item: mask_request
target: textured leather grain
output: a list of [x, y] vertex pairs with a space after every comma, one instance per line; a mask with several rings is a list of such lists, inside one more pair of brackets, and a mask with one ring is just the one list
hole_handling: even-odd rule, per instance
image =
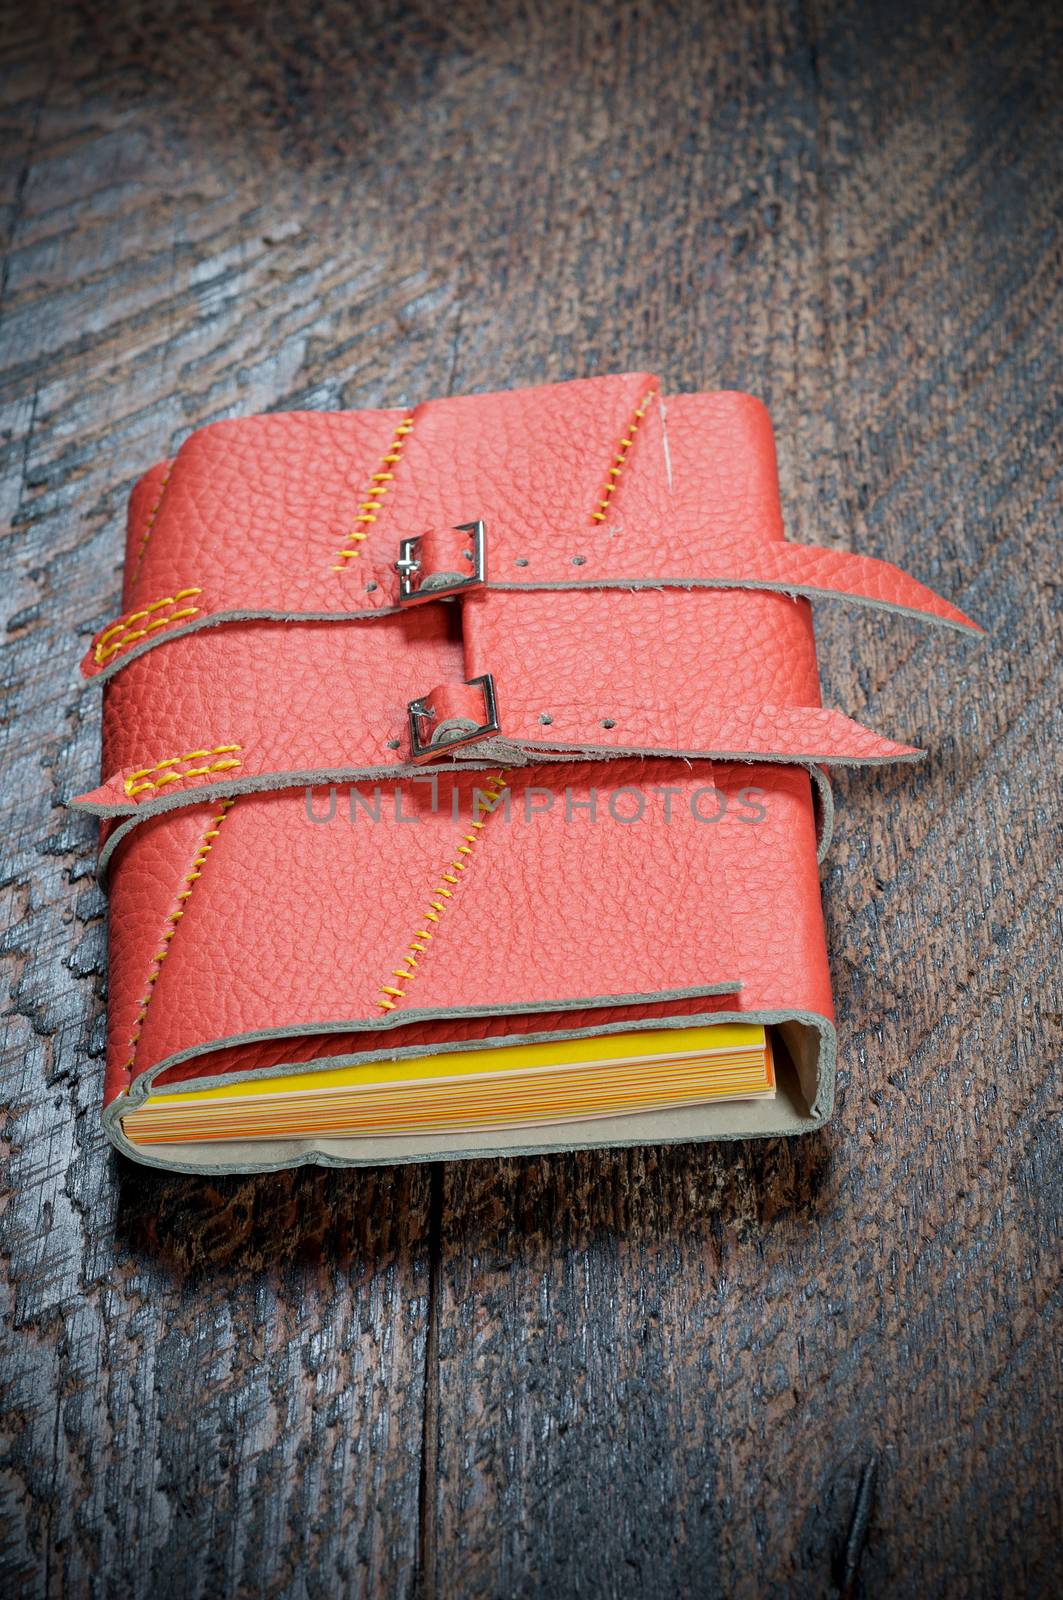
[[[962, 615], [892, 568], [838, 551], [807, 551], [783, 541], [771, 427], [760, 403], [737, 393], [660, 399], [654, 378], [640, 375], [434, 403], [403, 413], [270, 416], [203, 429], [132, 497], [126, 568], [136, 572], [122, 620], [101, 632], [86, 661], [97, 677], [112, 673], [104, 738], [104, 783], [77, 802], [104, 817], [144, 815], [210, 796], [316, 779], [341, 781], [410, 771], [407, 703], [458, 692], [467, 678], [491, 672], [498, 688], [503, 743], [453, 754], [459, 763], [650, 753], [862, 763], [912, 757], [913, 747], [821, 712], [809, 605], [764, 585], [861, 591], [873, 601], [951, 621]], [[421, 535], [426, 571], [449, 570], [461, 557], [454, 522], [482, 514], [489, 534], [488, 584], [449, 606], [429, 602], [395, 613], [399, 540]], [[299, 622], [249, 621], [199, 629], [220, 616], [203, 601], [207, 590]], [[687, 573], [726, 572], [728, 587], [666, 587], [656, 576], [676, 559]], [[580, 574], [575, 589], [500, 587], [506, 573]], [[652, 586], [594, 587], [618, 563]], [[337, 567], [340, 506], [345, 518], [351, 560]], [[377, 608], [356, 620], [347, 608], [359, 593]], [[575, 555], [567, 532], [580, 526]]]
[[[421, 783], [390, 783], [354, 802], [319, 792], [310, 808], [299, 790], [237, 798], [220, 822], [212, 805], [151, 818], [119, 845], [111, 875], [113, 971], [108, 1008], [112, 1090], [186, 1052], [273, 1029], [377, 1035], [410, 1021], [650, 1004], [662, 997], [728, 993], [741, 1005], [791, 1004], [830, 1016], [809, 777], [798, 769], [635, 761], [614, 763], [606, 774], [586, 764], [512, 773], [501, 804], [488, 813], [486, 780], [470, 774]], [[474, 789], [484, 797], [480, 829], [471, 828]], [[206, 834], [216, 833], [203, 866], [195, 867]], [[159, 980], [144, 987], [163, 950]], [[769, 895], [773, 916], [763, 917], [763, 894]], [[147, 992], [151, 999], [141, 1026], [137, 1020]]]
[[[138, 482], [130, 501], [122, 613], [92, 641], [84, 671], [105, 685], [103, 783], [76, 803], [103, 816], [113, 849], [107, 1098], [112, 1135], [131, 1091], [370, 1052], [445, 1048], [453, 1044], [721, 1015], [757, 1017], [790, 1025], [806, 1126], [820, 1122], [830, 1107], [831, 1002], [819, 896], [810, 765], [912, 759], [920, 752], [821, 705], [808, 595], [844, 596], [972, 629], [961, 612], [885, 562], [785, 542], [770, 422], [757, 400], [730, 393], [663, 398], [653, 375], [639, 373], [545, 388], [432, 402], [406, 411], [268, 416], [210, 425]], [[487, 582], [399, 608], [399, 541], [419, 538], [417, 585], [460, 571], [468, 545], [455, 528], [482, 519], [487, 529]], [[420, 701], [428, 730], [479, 724], [484, 697], [467, 683], [488, 673], [497, 691], [499, 730], [420, 768], [412, 763], [408, 705]], [[289, 1159], [347, 1159], [343, 1150], [298, 1148]], [[759, 1112], [749, 1131], [772, 1131]]]
[[[762, 405], [748, 396], [729, 393], [661, 399], [658, 381], [646, 373], [506, 393], [429, 402], [408, 412], [282, 414], [210, 425], [197, 433], [134, 496], [135, 529], [130, 538], [123, 612], [96, 635], [82, 665], [87, 676], [110, 676], [138, 655], [187, 631], [246, 617], [377, 620], [398, 606], [397, 543], [413, 531], [436, 541], [455, 524], [482, 518], [489, 528], [490, 590], [647, 585], [747, 587], [846, 597], [974, 630], [963, 613], [888, 563], [835, 550], [783, 545], [770, 422]], [[683, 474], [690, 433], [703, 470]]]

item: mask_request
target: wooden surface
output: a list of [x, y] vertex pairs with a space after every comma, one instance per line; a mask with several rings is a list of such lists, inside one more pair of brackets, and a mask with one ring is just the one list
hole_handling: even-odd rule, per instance
[[[504, 0], [442, 6], [114, 3], [8, 8], [3, 146], [2, 498], [6, 537], [3, 754], [8, 1054], [4, 1534], [6, 1590], [33, 1596], [716, 1596], [1004, 1596], [1058, 1593], [1060, 1508], [1060, 830], [1061, 21], [1051, 5], [640, 5]], [[104, 901], [93, 880], [94, 830], [60, 803], [95, 780], [100, 703], [75, 678], [86, 637], [116, 611], [122, 504], [133, 476], [206, 420], [268, 408], [367, 406], [643, 366], [678, 388], [745, 387], [773, 408], [791, 535], [899, 560], [993, 629], [987, 648], [834, 605], [817, 613], [826, 701], [933, 752], [921, 769], [844, 777], [824, 885], [844, 1059], [837, 1116], [826, 1134], [805, 1141], [209, 1182], [140, 1170], [113, 1155], [98, 1125], [105, 967]], [[850, 1528], [862, 1470], [865, 1483], [866, 1538]]]

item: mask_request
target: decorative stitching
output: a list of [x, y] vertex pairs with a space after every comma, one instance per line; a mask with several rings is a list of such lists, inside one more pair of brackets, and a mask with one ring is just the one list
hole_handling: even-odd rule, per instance
[[[211, 773], [236, 769], [242, 762], [231, 754], [241, 749], [240, 744], [230, 744], [191, 752], [162, 760], [147, 768], [134, 771], [127, 776], [124, 782], [125, 793], [131, 798], [146, 790], [162, 788], [174, 782], [207, 775]], [[168, 771], [190, 761], [208, 761], [209, 764], [184, 771]], [[227, 756], [231, 759], [209, 762], [210, 756]], [[153, 778], [152, 773], [163, 773], [161, 777]]]
[[132, 629], [131, 624], [145, 620], [155, 612], [196, 596], [202, 592], [199, 586], [176, 591], [174, 595], [162, 598], [123, 618], [103, 632], [99, 637], [94, 648], [94, 658], [97, 665], [103, 665], [113, 654], [157, 629], [178, 620], [196, 615], [200, 608], [191, 606], [179, 609], [166, 616], [156, 618], [138, 629]]
[[632, 446], [640, 424], [651, 401], [658, 391], [651, 389], [644, 397], [634, 414], [624, 436], [619, 441], [612, 465], [608, 469], [602, 491], [602, 496], [591, 516], [592, 522], [600, 523], [605, 520], [618, 479], [625, 465], [628, 452]]
[[413, 412], [408, 412], [397, 426], [387, 452], [380, 460], [377, 471], [371, 477], [371, 486], [366, 492], [366, 498], [360, 505], [354, 520], [356, 525], [346, 536], [348, 544], [338, 552], [338, 564], [331, 569], [339, 573], [347, 570], [342, 563], [361, 554], [361, 544], [368, 537], [366, 529], [357, 524], [370, 524], [376, 521], [383, 497], [387, 494], [396, 474], [389, 469], [400, 461], [406, 439], [413, 427]]
[[[438, 898], [432, 898], [423, 914], [425, 922], [438, 923], [461, 880], [453, 874], [464, 873], [469, 860], [453, 859], [440, 874], [442, 881], [433, 892]], [[392, 971], [392, 976], [407, 983], [414, 978], [418, 959], [425, 954], [433, 935], [429, 928], [421, 927], [414, 934], [402, 965]], [[490, 804], [477, 807], [491, 815], [508, 788], [508, 769], [492, 775], [486, 782], [495, 787], [484, 789]], [[485, 825], [484, 819], [479, 817], [470, 824], [472, 832], [462, 834], [455, 852], [456, 857], [470, 857]], [[405, 998], [405, 990], [383, 982], [380, 986], [380, 997], [376, 1003], [382, 1011], [396, 1010], [398, 1001]]]
[[173, 463], [167, 469], [161, 481], [158, 495], [148, 514], [139, 548], [133, 566], [132, 578], [135, 581], [138, 572], [157, 516], [162, 504], [163, 498], [173, 470]]
[[203, 835], [189, 870], [182, 881], [184, 886], [175, 897], [179, 905], [168, 915], [161, 938], [161, 949], [154, 955], [146, 984], [146, 992], [141, 1001], [130, 1038], [129, 1055], [125, 1070], [132, 1074], [138, 1043], [163, 962], [169, 952], [170, 944], [175, 935], [177, 922], [183, 917], [195, 883], [202, 874], [203, 867], [226, 815], [235, 803], [235, 797], [220, 802], [218, 811]]

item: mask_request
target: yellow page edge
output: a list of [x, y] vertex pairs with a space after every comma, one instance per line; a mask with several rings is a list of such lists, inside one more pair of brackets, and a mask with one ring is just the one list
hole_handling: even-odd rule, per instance
[[[646, 1030], [605, 1036], [483, 1048], [374, 1063], [364, 1063], [249, 1080], [204, 1089], [151, 1095], [147, 1103], [159, 1106], [209, 1102], [233, 1098], [390, 1083], [595, 1063], [605, 1066], [644, 1057], [650, 1065], [691, 1056], [764, 1048], [767, 1030], [760, 1024], [718, 1024], [690, 1029]], [[603, 1046], [610, 1052], [606, 1059], [602, 1054]]]

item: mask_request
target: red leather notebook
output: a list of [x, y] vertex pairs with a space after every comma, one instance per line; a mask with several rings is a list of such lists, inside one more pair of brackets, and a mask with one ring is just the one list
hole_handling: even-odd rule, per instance
[[[93, 639], [82, 670], [104, 686], [103, 783], [73, 803], [100, 816], [111, 901], [111, 969], [104, 1121], [115, 1143], [138, 1159], [190, 1169], [256, 1169], [308, 1161], [347, 1163], [797, 1132], [819, 1127], [831, 1112], [836, 1048], [817, 865], [830, 835], [830, 766], [916, 759], [920, 753], [821, 705], [809, 600], [819, 596], [876, 605], [968, 631], [976, 626], [947, 602], [885, 562], [784, 540], [770, 419], [760, 402], [736, 392], [664, 397], [653, 375], [639, 373], [383, 411], [270, 415], [209, 425], [144, 477], [131, 496], [122, 612]], [[778, 1045], [775, 1097], [492, 1130], [134, 1146], [122, 1122], [150, 1097], [362, 1062], [405, 1060], [465, 1049], [727, 1023], [764, 1024]]]

